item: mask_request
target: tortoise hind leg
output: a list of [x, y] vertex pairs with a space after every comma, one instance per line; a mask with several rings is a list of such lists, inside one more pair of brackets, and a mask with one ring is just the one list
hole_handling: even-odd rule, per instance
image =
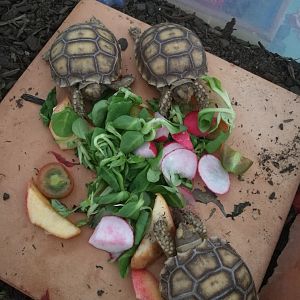
[[208, 103], [208, 97], [205, 89], [202, 83], [200, 78], [199, 78], [194, 81], [195, 97], [200, 106], [200, 108], [204, 108], [207, 107]]
[[83, 117], [85, 116], [85, 112], [84, 107], [83, 97], [79, 89], [77, 88], [73, 88], [72, 91], [72, 96], [71, 100], [74, 111], [81, 117]]

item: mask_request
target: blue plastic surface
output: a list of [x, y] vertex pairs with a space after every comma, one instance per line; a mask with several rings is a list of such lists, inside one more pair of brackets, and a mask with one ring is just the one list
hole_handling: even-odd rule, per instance
[[185, 10], [196, 12], [202, 18], [212, 26], [224, 26], [232, 17], [236, 18], [236, 30], [234, 34], [243, 39], [254, 43], [260, 41], [266, 48], [283, 56], [287, 57], [291, 57], [295, 59], [300, 59], [300, 0], [168, 0], [171, 2], [178, 5]]
[[98, 0], [96, 1], [100, 2], [109, 6], [124, 7], [125, 1], [123, 0]]

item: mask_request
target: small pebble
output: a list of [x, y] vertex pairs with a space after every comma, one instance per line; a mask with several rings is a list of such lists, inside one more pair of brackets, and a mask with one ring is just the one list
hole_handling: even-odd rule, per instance
[[3, 200], [5, 201], [9, 199], [10, 197], [10, 195], [8, 193], [4, 192], [3, 195]]
[[120, 38], [118, 41], [119, 44], [122, 51], [125, 51], [126, 50], [128, 46], [128, 42], [126, 38]]

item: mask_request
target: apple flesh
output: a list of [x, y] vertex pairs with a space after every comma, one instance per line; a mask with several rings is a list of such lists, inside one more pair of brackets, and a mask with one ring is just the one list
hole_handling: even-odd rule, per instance
[[131, 273], [132, 281], [134, 289], [136, 295], [136, 299], [141, 300], [158, 300], [162, 299], [159, 289], [159, 285], [158, 282], [154, 276], [149, 271], [142, 269], [144, 270], [132, 270]]
[[47, 231], [48, 233], [60, 238], [64, 239], [68, 239], [76, 236], [80, 234], [80, 229], [73, 224], [68, 220], [63, 217], [56, 212], [51, 205], [48, 200], [37, 188], [31, 181], [28, 186], [26, 201], [29, 219], [30, 219], [31, 223], [40, 227]]
[[156, 239], [153, 232], [153, 226], [160, 218], [164, 218], [168, 225], [168, 231], [173, 237], [175, 233], [175, 227], [170, 210], [164, 198], [159, 194], [157, 194], [154, 205], [152, 213], [151, 222], [149, 227], [145, 235], [136, 251], [131, 260], [131, 269], [142, 269], [151, 264], [161, 256], [163, 252]]

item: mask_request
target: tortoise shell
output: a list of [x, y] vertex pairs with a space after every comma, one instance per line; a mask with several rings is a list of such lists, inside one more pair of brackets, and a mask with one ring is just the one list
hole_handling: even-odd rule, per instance
[[223, 242], [219, 239], [207, 239], [202, 244], [190, 250], [183, 253], [179, 253], [174, 257], [170, 257], [166, 262], [161, 274], [160, 286], [163, 298], [168, 299], [243, 299], [252, 300], [257, 299], [255, 287], [252, 277], [248, 268], [241, 258], [228, 243]]
[[136, 48], [135, 52], [138, 68], [144, 79], [150, 84], [160, 88], [171, 84], [180, 79], [195, 79], [204, 74], [207, 70], [207, 65], [205, 52], [201, 43], [197, 35], [185, 27], [175, 24], [165, 23], [167, 24], [159, 24], [152, 27], [143, 32], [136, 44]]
[[78, 83], [91, 83], [110, 84], [118, 78], [121, 66], [121, 52], [117, 41], [113, 33], [106, 28], [100, 23], [92, 22], [76, 24], [70, 27], [60, 34], [50, 49], [49, 60], [52, 76], [57, 85], [61, 87], [71, 86]]

